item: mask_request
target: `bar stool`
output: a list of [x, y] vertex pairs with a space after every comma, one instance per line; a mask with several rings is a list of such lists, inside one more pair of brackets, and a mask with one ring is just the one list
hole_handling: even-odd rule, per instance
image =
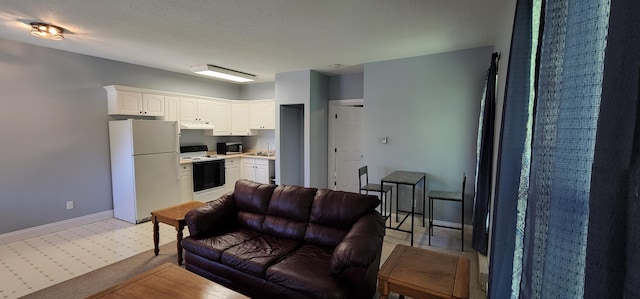
[[[388, 198], [386, 194], [393, 189], [391, 185], [386, 185], [382, 186], [381, 184], [370, 184], [368, 178], [368, 166], [364, 166], [359, 169], [359, 192], [365, 191], [367, 195], [370, 192], [377, 192], [381, 194], [381, 213], [385, 220], [390, 216], [390, 212], [387, 216], [386, 203]], [[363, 175], [364, 177], [364, 186], [363, 183]]]
[[[461, 230], [461, 251], [464, 251], [464, 193], [466, 182], [466, 174], [463, 174], [462, 188], [461, 192], [452, 192], [446, 191], [430, 190], [428, 194], [429, 204], [429, 226], [428, 230], [429, 236], [429, 245], [431, 245], [431, 237], [433, 233], [433, 226], [438, 227], [456, 229]], [[433, 200], [438, 200], [451, 201], [461, 203], [461, 227], [453, 226], [439, 225], [433, 224]], [[424, 222], [424, 213], [423, 215], [423, 224]], [[424, 207], [424, 201], [423, 204]]]

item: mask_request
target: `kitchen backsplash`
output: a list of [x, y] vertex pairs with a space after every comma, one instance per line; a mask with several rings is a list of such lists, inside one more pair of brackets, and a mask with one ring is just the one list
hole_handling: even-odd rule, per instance
[[210, 150], [215, 150], [217, 142], [239, 141], [243, 142], [243, 144], [245, 151], [251, 150], [266, 151], [268, 146], [272, 150], [278, 150], [275, 146], [275, 130], [259, 130], [259, 135], [241, 137], [225, 136], [214, 137], [208, 136], [204, 136], [201, 130], [182, 130], [180, 137], [180, 146], [189, 145], [206, 144]]

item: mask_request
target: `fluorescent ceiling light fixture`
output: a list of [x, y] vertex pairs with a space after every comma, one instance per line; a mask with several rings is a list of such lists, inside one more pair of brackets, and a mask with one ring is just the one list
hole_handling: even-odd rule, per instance
[[256, 77], [255, 75], [233, 70], [225, 68], [206, 64], [208, 65], [199, 65], [190, 67], [191, 71], [203, 75], [210, 76], [226, 80], [237, 82], [247, 82], [254, 81]]
[[37, 37], [53, 40], [60, 40], [64, 39], [63, 32], [64, 34], [64, 29], [60, 27], [54, 25], [43, 23], [34, 22], [29, 24], [32, 26], [31, 34]]

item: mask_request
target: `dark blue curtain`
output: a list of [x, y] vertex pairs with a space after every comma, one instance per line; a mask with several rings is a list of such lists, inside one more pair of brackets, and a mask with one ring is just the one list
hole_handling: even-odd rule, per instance
[[516, 5], [507, 76], [499, 141], [495, 193], [492, 211], [492, 230], [488, 292], [489, 298], [510, 298], [511, 290], [516, 232], [516, 222], [519, 182], [522, 169], [522, 155], [524, 148], [526, 136], [530, 96], [534, 79], [532, 75], [532, 54], [537, 48], [532, 21], [532, 0], [519, 0]]
[[601, 105], [598, 123], [589, 206], [589, 228], [586, 252], [585, 298], [640, 298], [640, 202], [639, 198], [640, 164], [640, 94], [639, 84], [640, 80], [640, 1], [613, 1], [611, 5], [608, 44], [605, 59]]
[[520, 0], [517, 5], [504, 105], [493, 216], [489, 292], [489, 298], [640, 298], [640, 147], [640, 1], [576, 0]]
[[491, 195], [491, 182], [493, 174], [493, 157], [495, 117], [496, 79], [497, 78], [499, 54], [493, 53], [488, 71], [484, 96], [479, 126], [478, 157], [476, 175], [475, 198], [474, 203], [472, 225], [473, 223], [472, 247], [486, 256], [488, 248], [488, 238], [487, 221], [489, 206]]

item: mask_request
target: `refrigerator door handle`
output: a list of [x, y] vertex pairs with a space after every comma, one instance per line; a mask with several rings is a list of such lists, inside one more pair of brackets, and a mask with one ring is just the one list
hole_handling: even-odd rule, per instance
[[178, 156], [176, 165], [177, 181], [180, 182], [181, 178], [181, 170], [179, 154], [177, 154]]

